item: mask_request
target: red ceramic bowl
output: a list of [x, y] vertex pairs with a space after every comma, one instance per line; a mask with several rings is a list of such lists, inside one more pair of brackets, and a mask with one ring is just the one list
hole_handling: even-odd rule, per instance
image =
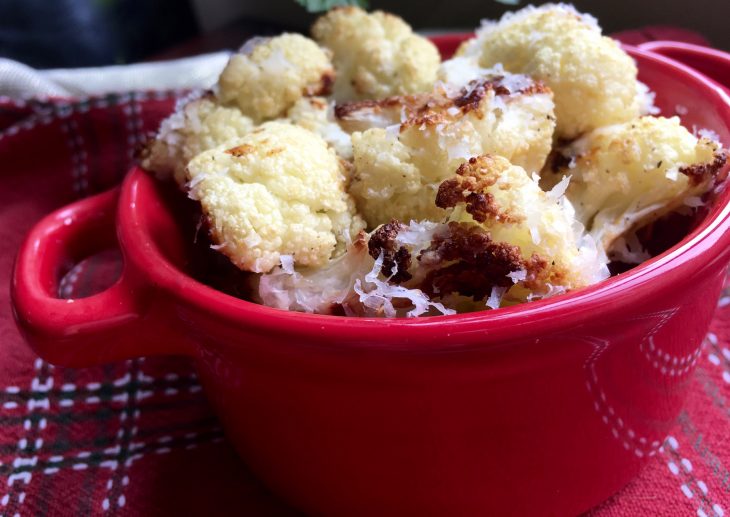
[[639, 48], [674, 59], [683, 63], [698, 71], [717, 82], [727, 90], [730, 86], [730, 54], [711, 48], [700, 45], [675, 41], [654, 41], [640, 44]]
[[[730, 254], [730, 211], [728, 191], [722, 193], [704, 221], [677, 246], [634, 269], [595, 286], [546, 301], [481, 313], [418, 319], [362, 319], [287, 313], [231, 297], [200, 283], [187, 274], [192, 230], [181, 225], [175, 193], [135, 168], [120, 189], [80, 201], [45, 218], [32, 231], [20, 251], [14, 275], [13, 300], [19, 326], [37, 353], [52, 363], [77, 367], [150, 354], [183, 354], [195, 359], [204, 388], [231, 440], [251, 469], [276, 493], [296, 507], [316, 515], [571, 515], [590, 508], [625, 485], [657, 450], [681, 408], [703, 337], [712, 318]], [[666, 114], [679, 104], [689, 109], [684, 122], [715, 130], [725, 142], [730, 142], [730, 100], [720, 88], [692, 69], [650, 52], [628, 49], [639, 63], [641, 78], [655, 90]], [[108, 290], [85, 299], [61, 300], [56, 297], [59, 279], [72, 263], [105, 245], [115, 228], [125, 262], [121, 279]]]

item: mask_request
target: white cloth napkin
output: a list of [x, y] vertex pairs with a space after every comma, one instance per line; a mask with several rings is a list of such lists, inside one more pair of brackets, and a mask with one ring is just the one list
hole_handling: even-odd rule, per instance
[[217, 52], [198, 56], [168, 61], [88, 68], [36, 70], [19, 62], [0, 57], [0, 96], [15, 98], [25, 98], [37, 96], [50, 96], [73, 97], [96, 95], [112, 92], [144, 90], [162, 90], [208, 88], [214, 84], [229, 58], [229, 52]]

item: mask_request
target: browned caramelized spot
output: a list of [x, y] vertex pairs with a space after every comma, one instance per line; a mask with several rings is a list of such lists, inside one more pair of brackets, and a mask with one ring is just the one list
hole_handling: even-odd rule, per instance
[[514, 94], [533, 95], [551, 92], [549, 88], [541, 82], [533, 82], [528, 87], [512, 92], [502, 82], [504, 76], [498, 76], [487, 79], [477, 79], [473, 80], [465, 87], [461, 89], [460, 94], [456, 98], [452, 99], [453, 105], [457, 107], [464, 113], [471, 111], [480, 112], [479, 108], [482, 102], [489, 92], [493, 91], [496, 96], [504, 96]]
[[[525, 261], [524, 265], [526, 272], [526, 277], [522, 284], [529, 289], [535, 291], [539, 291], [544, 290], [547, 279], [548, 271], [548, 261], [533, 253], [529, 260]], [[552, 278], [553, 281], [557, 281], [561, 278]], [[564, 275], [555, 273], [558, 277], [562, 277]]]
[[250, 153], [254, 151], [254, 147], [249, 144], [243, 144], [227, 150], [225, 152], [235, 157], [240, 157]]
[[441, 297], [454, 293], [480, 300], [489, 297], [493, 287], [510, 287], [514, 282], [506, 275], [526, 268], [526, 262], [521, 258], [520, 248], [504, 242], [494, 242], [489, 233], [480, 227], [463, 223], [450, 222], [446, 231], [435, 234], [430, 246], [419, 254], [418, 260], [426, 267], [445, 263], [450, 265], [429, 271], [419, 287], [428, 295]]
[[727, 161], [727, 153], [724, 149], [715, 153], [714, 159], [711, 163], [695, 164], [679, 168], [679, 172], [687, 176], [690, 182], [690, 184], [696, 186], [713, 177], [723, 168]]
[[517, 93], [524, 95], [530, 95], [545, 94], [553, 92], [548, 86], [543, 83], [539, 81], [535, 81], [526, 88], [520, 89]]
[[442, 182], [439, 186], [435, 203], [437, 207], [444, 209], [452, 208], [460, 203], [464, 203], [466, 211], [478, 222], [485, 222], [489, 219], [506, 222], [518, 222], [520, 218], [501, 210], [495, 201], [493, 195], [484, 191], [495, 183], [499, 175], [508, 165], [507, 161], [488, 155], [484, 155], [477, 157], [473, 157], [459, 166], [455, 176]]
[[347, 118], [354, 113], [360, 112], [364, 110], [371, 111], [378, 113], [383, 109], [400, 105], [402, 97], [389, 97], [384, 99], [378, 100], [367, 99], [365, 100], [337, 103], [334, 110], [336, 118], [341, 119]]
[[327, 96], [332, 92], [332, 88], [335, 81], [335, 74], [334, 70], [328, 70], [322, 74], [319, 83], [315, 86], [310, 86], [305, 89], [305, 95], [310, 96]]
[[271, 149], [270, 148], [267, 152], [266, 150], [266, 156], [272, 156], [276, 154], [280, 153], [284, 151], [284, 148], [282, 147], [275, 147]]
[[400, 126], [399, 132], [403, 132], [412, 127], [422, 128], [425, 127], [436, 126], [447, 121], [443, 114], [429, 110], [429, 112], [410, 117]]
[[395, 283], [400, 283], [411, 279], [412, 275], [408, 271], [411, 265], [411, 253], [404, 247], [398, 247], [395, 240], [398, 234], [406, 226], [394, 219], [390, 222], [383, 225], [374, 231], [369, 240], [368, 245], [368, 249], [370, 256], [376, 259], [382, 254], [383, 260], [381, 271], [386, 278], [393, 275], [390, 280]]
[[478, 111], [479, 107], [489, 91], [494, 91], [495, 95], [510, 95], [510, 91], [500, 83], [502, 76], [487, 80], [472, 80], [466, 87], [462, 88], [459, 96], [453, 99], [454, 105], [459, 108], [465, 113], [473, 110]]
[[437, 97], [431, 94], [416, 94], [404, 96], [393, 96], [377, 100], [368, 99], [364, 100], [339, 103], [335, 106], [335, 117], [340, 120], [357, 119], [359, 114], [365, 113], [372, 114], [380, 114], [388, 110], [393, 111], [393, 115], [399, 122], [401, 114], [401, 110], [405, 110], [405, 114], [407, 118], [426, 113], [444, 104], [444, 100]]
[[[340, 103], [335, 106], [335, 117], [342, 121], [358, 120], [367, 115], [380, 115], [388, 111], [393, 124], [402, 122], [400, 132], [415, 127], [434, 126], [447, 121], [451, 118], [474, 111], [478, 117], [482, 117], [481, 104], [489, 91], [501, 96], [517, 93], [528, 95], [551, 92], [549, 88], [540, 82], [535, 82], [519, 91], [512, 92], [502, 83], [502, 76], [493, 78], [473, 80], [454, 97], [450, 97], [447, 91], [438, 87], [429, 93], [387, 97], [379, 100], [363, 100]], [[449, 108], [457, 108], [456, 113], [451, 112]], [[405, 115], [405, 121], [400, 120]]]
[[310, 104], [310, 105], [318, 109], [324, 109], [327, 107], [327, 103], [323, 99], [316, 97], [314, 97], [307, 100]]

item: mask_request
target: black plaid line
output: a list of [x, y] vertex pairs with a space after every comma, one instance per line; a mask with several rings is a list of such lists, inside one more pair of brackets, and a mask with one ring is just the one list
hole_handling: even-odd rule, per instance
[[[55, 110], [59, 106], [67, 106], [71, 113], [88, 111], [92, 109], [106, 109], [115, 107], [129, 102], [129, 95], [126, 93], [120, 93], [110, 92], [110, 93], [80, 97], [72, 100], [62, 99], [44, 99], [36, 97], [28, 99], [25, 103], [26, 110], [29, 107], [33, 112], [42, 113]], [[151, 98], [158, 101], [175, 99], [187, 95], [188, 90], [145, 90], [135, 91], [134, 94], [138, 96], [140, 101]]]
[[[119, 439], [116, 435], [96, 436], [87, 440], [76, 441], [66, 440], [57, 440], [44, 444], [43, 449], [45, 453], [54, 455], [65, 454], [75, 451], [91, 449], [107, 448], [116, 444]], [[217, 417], [209, 416], [175, 424], [140, 428], [135, 436], [142, 438], [149, 438], [160, 435], [178, 434], [182, 432], [196, 432], [200, 429], [219, 426]], [[0, 454], [8, 455], [19, 450], [17, 443], [0, 444]], [[118, 417], [121, 411], [112, 413], [107, 411], [104, 420], [108, 420]], [[67, 425], [74, 421], [70, 418], [58, 420], [60, 425]], [[34, 451], [34, 447], [30, 443], [22, 450], [29, 453]], [[0, 472], [4, 472], [2, 466], [0, 466]], [[150, 412], [146, 408], [145, 413]], [[72, 416], [68, 412], [66, 416]], [[203, 406], [202, 402], [198, 405]], [[98, 421], [100, 419], [92, 419]]]
[[[45, 412], [16, 419], [16, 424], [31, 418], [37, 423], [43, 418], [57, 423], [63, 430], [68, 422], [120, 419], [122, 436], [115, 434], [109, 437], [93, 438], [88, 441], [76, 441], [60, 438], [44, 445], [44, 450], [33, 465], [20, 465], [11, 470], [8, 465], [0, 467], [0, 475], [44, 472], [48, 475], [67, 469], [81, 470], [101, 468], [111, 471], [111, 483], [105, 504], [109, 507], [118, 508], [124, 505], [123, 489], [126, 469], [133, 461], [151, 453], [165, 453], [179, 447], [192, 448], [203, 442], [222, 440], [223, 435], [216, 419], [211, 416], [189, 422], [158, 426], [132, 431], [133, 426], [140, 423], [133, 413], [142, 410], [146, 412], [188, 407], [207, 407], [200, 392], [180, 389], [178, 393], [190, 395], [185, 399], [161, 403], [148, 402], [155, 399], [153, 389], [164, 390], [165, 386], [192, 387], [197, 386], [190, 376], [177, 376], [169, 374], [167, 379], [150, 382], [134, 382], [141, 377], [140, 360], [129, 362], [129, 380], [122, 386], [115, 385], [113, 379], [101, 384], [127, 391], [126, 403], [117, 407], [110, 407], [113, 402], [107, 400], [107, 405], [94, 411], [87, 411], [85, 415], [77, 411], [68, 411], [55, 415]], [[139, 400], [136, 393], [147, 391], [154, 395], [149, 398]], [[23, 390], [25, 400], [34, 400], [37, 395]], [[58, 397], [63, 391], [55, 389], [46, 394]], [[7, 444], [0, 447], [1, 453], [13, 448]], [[43, 476], [40, 481], [41, 487], [49, 486]], [[184, 437], [174, 436], [184, 432]], [[124, 375], [116, 381], [128, 378]], [[100, 387], [90, 391], [97, 393]], [[52, 407], [49, 399], [48, 408]], [[127, 415], [122, 422], [122, 415]]]
[[71, 153], [73, 189], [77, 194], [84, 196], [89, 194], [88, 169], [88, 154], [85, 149], [85, 139], [83, 133], [79, 130], [78, 123], [75, 119], [69, 118], [72, 111], [69, 107], [69, 115], [64, 110], [65, 106], [57, 107], [59, 117], [69, 119], [62, 122], [63, 131], [66, 135], [67, 145]]
[[[119, 418], [128, 411], [130, 402], [140, 411], [151, 412], [194, 407], [207, 407], [194, 375], [169, 373], [163, 378], [146, 378], [128, 371], [129, 377], [124, 374], [115, 379], [110, 374], [115, 370], [109, 366], [105, 382], [77, 386], [72, 382], [76, 379], [66, 377], [66, 383], [41, 392], [16, 388], [0, 393], [1, 398], [17, 406], [32, 406], [34, 411], [18, 415], [0, 415], [0, 423], [7, 425], [22, 425], [26, 423], [38, 427], [45, 418], [45, 424], [55, 423], [59, 429], [57, 439], [43, 444], [44, 454], [38, 455], [34, 465], [15, 465], [13, 470], [8, 471], [7, 467], [1, 471], [3, 475], [28, 472], [32, 473], [39, 469], [57, 469], [44, 456], [54, 456], [53, 451], [58, 449], [69, 451], [86, 444], [74, 443], [62, 434], [71, 423], [108, 421]], [[166, 450], [178, 443], [173, 441], [171, 445], [147, 444], [132, 453], [131, 446], [127, 447], [126, 456], [137, 458], [147, 453], [151, 447], [156, 450]], [[156, 433], [174, 431], [174, 427], [139, 431], [138, 436], [142, 442]], [[187, 447], [193, 447], [199, 440], [198, 435], [203, 438], [212, 431], [200, 429], [187, 439]], [[77, 400], [85, 400], [89, 395], [98, 397], [98, 403], [79, 406]], [[49, 485], [43, 476], [33, 484], [46, 493]], [[61, 400], [74, 400], [75, 407], [58, 411]], [[73, 469], [86, 462], [87, 458], [73, 458], [68, 462]], [[172, 400], [160, 402], [160, 396], [170, 396]], [[125, 399], [113, 399], [121, 393], [125, 393]], [[75, 370], [56, 370], [64, 375]], [[216, 429], [214, 439], [220, 439], [220, 431]], [[40, 400], [47, 400], [47, 405], [38, 406]], [[40, 516], [48, 511], [37, 508]], [[146, 393], [150, 396], [138, 398], [140, 393]], [[46, 378], [40, 378], [40, 383], [48, 382]], [[9, 448], [3, 447], [1, 452], [6, 453]], [[124, 457], [124, 449], [120, 447], [119, 451]], [[124, 469], [125, 465], [121, 465], [116, 470]], [[68, 390], [72, 385], [74, 390]], [[185, 429], [184, 423], [180, 428]]]
[[11, 401], [18, 403], [26, 403], [29, 399], [38, 400], [49, 398], [59, 402], [63, 400], [80, 401], [95, 396], [105, 402], [124, 402], [113, 399], [122, 395], [130, 396], [130, 391], [135, 394], [139, 391], [159, 391], [169, 389], [174, 389], [181, 393], [193, 389], [196, 393], [199, 386], [197, 380], [188, 376], [182, 376], [172, 380], [157, 378], [150, 382], [142, 382], [132, 378], [128, 383], [115, 385], [114, 381], [99, 383], [99, 388], [89, 388], [88, 385], [72, 389], [54, 388], [44, 393], [36, 392], [29, 390], [20, 390], [16, 392], [0, 392], [0, 402]]
[[[81, 470], [89, 468], [110, 468], [110, 462], [116, 462], [120, 466], [124, 465], [129, 466], [131, 461], [153, 453], [164, 453], [176, 449], [183, 449], [192, 445], [220, 441], [225, 437], [222, 430], [219, 426], [215, 426], [193, 433], [187, 433], [182, 436], [172, 437], [168, 440], [161, 442], [157, 438], [144, 442], [130, 442], [134, 447], [119, 447], [118, 451], [109, 452], [103, 451], [81, 451], [81, 455], [69, 456], [54, 455], [44, 458], [39, 458], [35, 465], [22, 466], [15, 469], [8, 465], [0, 465], [0, 474], [5, 475], [11, 472], [16, 473], [37, 473], [54, 474], [63, 469], [74, 468]], [[116, 468], [114, 472], [120, 472], [122, 478], [124, 469]], [[84, 465], [80, 469], [79, 465]]]
[[[30, 420], [35, 423], [45, 418], [48, 422], [66, 424], [79, 423], [91, 421], [102, 421], [117, 418], [125, 410], [125, 406], [113, 407], [95, 406], [82, 411], [71, 410], [54, 413], [36, 413], [32, 415], [0, 416], [0, 425], [5, 426], [20, 425], [26, 420]], [[186, 408], [206, 405], [204, 397], [195, 395], [181, 400], [175, 400], [160, 402], [147, 402], [139, 405], [147, 412]]]
[[27, 101], [27, 106], [35, 113], [41, 114], [51, 112], [66, 116], [79, 112], [83, 113], [95, 109], [106, 109], [110, 107], [114, 107], [127, 100], [125, 95], [117, 93], [108, 93], [99, 95], [85, 96], [73, 100], [61, 99], [52, 99], [32, 98]]

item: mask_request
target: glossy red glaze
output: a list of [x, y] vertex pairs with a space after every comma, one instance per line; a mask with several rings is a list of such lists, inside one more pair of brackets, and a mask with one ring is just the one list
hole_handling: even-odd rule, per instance
[[[137, 168], [129, 174], [120, 190], [84, 200], [47, 217], [34, 228], [20, 251], [14, 277], [13, 298], [19, 325], [38, 354], [56, 364], [82, 366], [127, 357], [166, 353], [186, 354], [196, 361], [204, 387], [240, 455], [270, 488], [295, 506], [316, 515], [571, 515], [587, 509], [621, 488], [656, 451], [681, 407], [702, 339], [712, 317], [730, 253], [730, 190], [721, 194], [705, 221], [676, 247], [630, 271], [593, 287], [548, 300], [495, 311], [424, 319], [362, 319], [287, 313], [227, 296], [191, 278], [187, 250], [192, 234], [169, 189]], [[685, 66], [644, 51], [629, 49], [640, 65], [641, 78], [657, 92], [659, 105], [669, 113], [677, 103], [689, 108], [685, 123], [711, 128], [730, 143], [730, 100], [719, 87]], [[112, 288], [98, 295], [69, 302], [54, 298], [63, 267], [100, 246], [112, 231], [115, 206], [117, 236], [126, 264], [121, 278]]]
[[653, 41], [639, 45], [639, 48], [668, 57], [685, 64], [702, 73], [727, 89], [730, 84], [730, 54], [722, 51], [700, 45], [674, 41]]

